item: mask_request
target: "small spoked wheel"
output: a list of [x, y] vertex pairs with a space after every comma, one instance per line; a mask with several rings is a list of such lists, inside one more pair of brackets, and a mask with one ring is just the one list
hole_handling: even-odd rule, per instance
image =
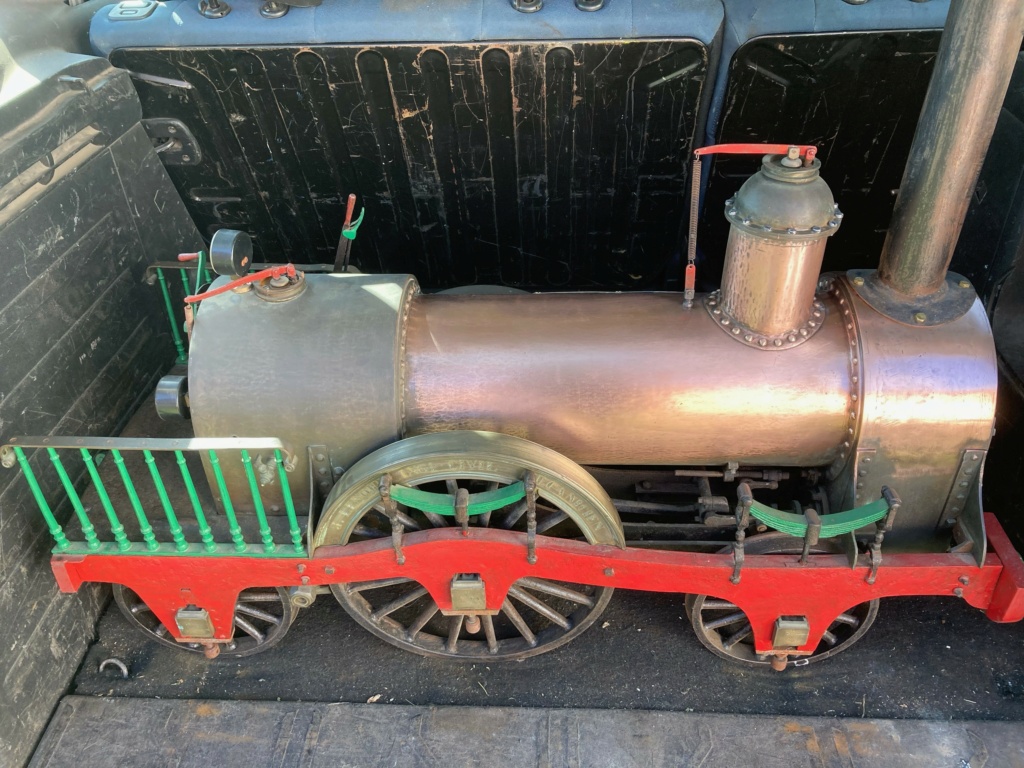
[[[686, 599], [686, 612], [699, 641], [707, 648], [720, 657], [733, 661], [767, 667], [771, 665], [771, 657], [755, 654], [751, 624], [741, 609], [729, 601], [704, 595], [690, 595]], [[875, 599], [855, 606], [837, 617], [826, 631], [812, 655], [789, 659], [788, 665], [812, 663], [831, 657], [847, 649], [864, 636], [877, 617], [879, 602]], [[768, 533], [746, 539], [745, 554], [798, 554], [802, 552], [802, 541], [782, 533]], [[811, 550], [812, 554], [834, 553], [838, 551], [827, 542], [823, 542]], [[732, 552], [731, 547], [722, 552]]]
[[[371, 492], [385, 473], [396, 486], [455, 498], [463, 488], [471, 499], [508, 489], [521, 481], [527, 470], [537, 477], [536, 534], [621, 546], [621, 524], [607, 495], [586, 471], [564, 457], [541, 446], [505, 435], [474, 432], [448, 432], [407, 438], [367, 457], [346, 473], [327, 501], [313, 547], [391, 537], [391, 524], [379, 493]], [[443, 615], [425, 588], [408, 578], [333, 585], [331, 589], [345, 610], [362, 626], [393, 645], [424, 655], [472, 661], [520, 659], [546, 652], [569, 642], [597, 620], [610, 600], [613, 589], [537, 578], [523, 578], [514, 583], [497, 615]], [[522, 498], [514, 498], [505, 506], [469, 517], [469, 526], [526, 532], [528, 507]], [[454, 517], [420, 509], [410, 504], [398, 504], [398, 517], [407, 533], [458, 525]]]
[[[235, 633], [233, 641], [221, 645], [220, 657], [236, 658], [249, 656], [265, 650], [277, 644], [286, 633], [296, 615], [289, 598], [288, 590], [283, 588], [252, 588], [242, 591], [236, 604], [234, 617]], [[204, 653], [204, 647], [197, 643], [179, 643], [171, 635], [168, 629], [153, 613], [135, 592], [122, 585], [113, 585], [114, 599], [123, 614], [132, 626], [163, 645], [196, 653]]]

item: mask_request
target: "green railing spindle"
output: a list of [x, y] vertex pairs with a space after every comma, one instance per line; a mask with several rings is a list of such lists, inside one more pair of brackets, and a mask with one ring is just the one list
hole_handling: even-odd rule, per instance
[[[131, 547], [130, 543], [106, 492], [93, 458], [87, 449], [81, 448], [81, 455], [98, 494], [108, 520], [119, 551], [126, 551]], [[144, 537], [148, 529], [147, 546], [154, 535], [146, 522], [144, 526], [145, 516], [130, 484], [130, 478], [126, 480], [126, 484], [129, 488], [129, 494], [136, 506], [136, 511]], [[118, 451], [111, 451], [115, 463], [122, 472], [122, 477], [127, 478]], [[149, 548], [154, 549], [156, 545], [155, 538]]]
[[[124, 484], [126, 493], [132, 509], [135, 513], [135, 518], [138, 522], [138, 528], [142, 535], [142, 539], [145, 543], [145, 548], [152, 552], [160, 547], [151, 525], [142, 508], [142, 503], [135, 492], [135, 485], [132, 481], [120, 451], [112, 450], [111, 456]], [[110, 504], [110, 500], [106, 496], [106, 489], [99, 485], [97, 489], [104, 508]]]
[[205, 251], [200, 250], [198, 253], [196, 270], [195, 283], [193, 294], [198, 294], [203, 281], [205, 270], [205, 265], [206, 255]]
[[190, 474], [185, 457], [182, 451], [176, 449], [175, 455], [178, 466], [198, 524], [200, 535], [205, 551], [212, 553], [216, 550], [216, 544], [210, 527], [207, 521]]
[[19, 465], [25, 477], [31, 492], [43, 516], [49, 531], [55, 542], [57, 551], [65, 551], [71, 546], [61, 527], [54, 516], [46, 500], [30, 465], [21, 448], [15, 445], [14, 450]]
[[50, 459], [66, 491], [81, 525], [82, 532], [89, 550], [96, 550], [100, 548], [100, 543], [92, 524], [77, 492], [61, 461], [59, 456], [54, 448], [48, 448], [47, 451]]
[[180, 552], [188, 549], [188, 544], [167, 493], [153, 455], [150, 450], [143, 450], [143, 455], [165, 514], [176, 550]]
[[295, 553], [305, 555], [305, 549], [302, 543], [301, 531], [297, 519], [286, 470], [280, 449], [274, 451], [278, 474], [281, 486], [282, 496], [289, 522], [289, 531]]
[[177, 363], [183, 363], [187, 361], [187, 356], [185, 352], [185, 348], [174, 310], [167, 282], [162, 268], [156, 268], [157, 277], [159, 282], [171, 328], [173, 340], [177, 353]]
[[215, 450], [209, 450], [211, 466], [213, 470], [224, 509], [225, 516], [228, 520], [230, 534], [236, 551], [240, 553], [246, 551], [247, 545], [244, 539], [233, 508], [217, 455]]
[[188, 279], [188, 270], [183, 268], [179, 270], [179, 274], [181, 279], [185, 295], [185, 296], [193, 295]]
[[247, 450], [242, 449], [240, 453], [254, 503], [254, 507], [258, 520], [261, 538], [265, 552], [270, 553], [276, 551], [272, 533], [268, 522], [250, 457]]

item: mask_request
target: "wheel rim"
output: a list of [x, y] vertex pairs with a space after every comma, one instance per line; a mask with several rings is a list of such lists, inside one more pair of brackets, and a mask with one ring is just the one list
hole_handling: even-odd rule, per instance
[[[699, 642], [720, 657], [733, 661], [760, 666], [769, 666], [772, 659], [755, 654], [751, 626], [742, 610], [730, 601], [703, 595], [688, 595], [686, 599], [686, 611]], [[830, 625], [813, 653], [807, 656], [796, 657], [788, 660], [790, 666], [812, 663], [829, 658], [847, 649], [863, 637], [877, 617], [879, 602], [875, 599], [855, 606], [839, 615]], [[745, 548], [746, 554], [800, 554], [803, 543], [785, 534], [770, 533], [749, 538]], [[834, 553], [837, 548], [833, 543], [823, 542], [811, 550], [812, 554]], [[731, 547], [722, 552], [732, 552]]]
[[[231, 643], [221, 644], [220, 657], [240, 658], [266, 650], [280, 641], [286, 633], [295, 616], [287, 590], [283, 588], [251, 588], [242, 591], [236, 604], [234, 617], [235, 635]], [[166, 646], [195, 653], [204, 653], [204, 647], [197, 643], [178, 643], [171, 635], [167, 628], [153, 613], [135, 592], [122, 585], [113, 585], [114, 598], [121, 612], [132, 626], [150, 638]]]
[[[569, 642], [597, 620], [611, 599], [613, 589], [526, 577], [515, 583], [497, 615], [475, 617], [442, 615], [426, 590], [413, 580], [401, 579], [333, 585], [331, 590], [347, 612], [363, 627], [389, 643], [423, 655], [474, 661], [519, 659], [543, 653]], [[393, 450], [384, 461], [373, 461], [349, 471], [358, 474], [356, 482], [349, 480], [349, 490], [332, 494], [325, 508], [347, 509], [346, 495], [358, 496], [364, 482], [390, 473], [396, 483], [434, 493], [456, 494], [463, 487], [472, 494], [495, 490], [520, 481], [527, 470], [542, 466], [546, 453], [568, 461], [540, 446], [503, 435], [488, 436], [490, 450], [501, 459], [482, 461], [471, 459], [474, 438], [459, 437], [460, 433], [444, 433], [413, 438], [402, 443], [429, 444], [434, 450], [428, 458], [421, 458], [413, 444], [396, 459]], [[568, 507], [564, 499], [604, 494], [587, 472], [573, 463], [572, 468], [560, 467], [558, 473], [548, 473], [543, 484], [539, 482], [536, 517], [538, 535], [616, 544], [613, 527], [621, 528], [616, 515], [612, 524], [589, 526], [587, 521], [599, 518], [598, 511]], [[342, 520], [323, 518], [331, 534], [325, 537], [318, 528], [318, 541], [323, 544], [340, 544], [389, 537], [392, 527], [378, 496]], [[469, 526], [526, 532], [527, 518], [524, 499], [489, 513], [471, 516]], [[400, 518], [407, 532], [457, 526], [454, 518], [399, 505]], [[499, 453], [504, 445], [515, 451], [525, 448], [533, 461], [521, 461]]]

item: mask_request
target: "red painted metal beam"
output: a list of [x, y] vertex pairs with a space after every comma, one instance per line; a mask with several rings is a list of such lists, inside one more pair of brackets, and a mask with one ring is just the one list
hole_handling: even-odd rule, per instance
[[84, 582], [122, 583], [137, 593], [177, 637], [175, 611], [190, 604], [208, 609], [218, 640], [230, 639], [233, 631], [232, 615], [237, 596], [243, 588], [332, 584], [406, 576], [424, 585], [442, 611], [451, 609], [450, 581], [458, 573], [481, 574], [490, 610], [500, 607], [511, 584], [525, 576], [644, 591], [706, 594], [734, 602], [750, 618], [757, 652], [771, 652], [774, 621], [781, 615], [806, 616], [810, 626], [810, 640], [794, 653], [812, 653], [825, 630], [839, 614], [864, 601], [890, 596], [941, 595], [961, 597], [996, 621], [1006, 622], [1024, 619], [1024, 564], [993, 516], [986, 516], [992, 551], [980, 568], [968, 554], [886, 554], [874, 584], [867, 583], [867, 566], [851, 569], [844, 555], [813, 555], [803, 564], [796, 555], [750, 555], [745, 560], [739, 585], [730, 582], [734, 564], [730, 554], [704, 554], [617, 548], [538, 536], [536, 564], [526, 562], [526, 535], [505, 531], [470, 528], [467, 535], [452, 527], [409, 534], [403, 538], [404, 565], [398, 565], [389, 539], [318, 549], [312, 558], [274, 559], [241, 557], [110, 555], [54, 555], [51, 564], [62, 591], [75, 591]]

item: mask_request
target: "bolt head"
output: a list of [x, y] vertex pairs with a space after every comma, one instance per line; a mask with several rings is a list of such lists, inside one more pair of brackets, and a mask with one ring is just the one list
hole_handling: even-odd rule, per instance
[[853, 284], [857, 286], [863, 286], [865, 282], [864, 278], [860, 276], [853, 277]]
[[958, 283], [959, 287], [963, 289], [967, 289], [971, 287], [971, 285], [969, 281], [965, 280], [960, 280]]
[[915, 322], [920, 324], [927, 321], [927, 315], [923, 312], [916, 312], [912, 315]]

